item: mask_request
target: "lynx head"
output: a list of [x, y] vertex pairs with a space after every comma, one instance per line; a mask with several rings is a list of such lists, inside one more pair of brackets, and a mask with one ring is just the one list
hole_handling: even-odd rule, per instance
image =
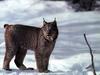
[[58, 32], [56, 19], [52, 22], [46, 22], [43, 18], [43, 25], [42, 29], [44, 36], [46, 40], [51, 41], [55, 40], [57, 37]]

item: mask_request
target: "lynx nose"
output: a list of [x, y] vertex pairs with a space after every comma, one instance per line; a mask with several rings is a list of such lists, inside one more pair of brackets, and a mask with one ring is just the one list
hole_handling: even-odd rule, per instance
[[47, 36], [50, 36], [50, 34], [47, 34]]

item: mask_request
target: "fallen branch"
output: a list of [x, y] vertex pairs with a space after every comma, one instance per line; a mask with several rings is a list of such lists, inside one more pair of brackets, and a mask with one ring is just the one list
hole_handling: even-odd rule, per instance
[[96, 73], [94, 63], [93, 53], [91, 48], [87, 40], [85, 33], [84, 32], [84, 37], [87, 45], [88, 45], [90, 51], [91, 59], [92, 64], [93, 74], [96, 75]]

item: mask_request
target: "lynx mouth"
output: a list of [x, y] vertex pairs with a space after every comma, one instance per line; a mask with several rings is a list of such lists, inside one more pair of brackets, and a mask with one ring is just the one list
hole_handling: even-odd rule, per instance
[[53, 37], [51, 36], [46, 35], [48, 36], [46, 37], [48, 41], [53, 41]]
[[47, 34], [43, 29], [43, 34], [45, 39], [49, 41], [53, 41], [53, 39], [52, 35]]
[[53, 37], [51, 36], [45, 35], [47, 36], [44, 36], [45, 39], [50, 42], [51, 41], [52, 42], [53, 41]]

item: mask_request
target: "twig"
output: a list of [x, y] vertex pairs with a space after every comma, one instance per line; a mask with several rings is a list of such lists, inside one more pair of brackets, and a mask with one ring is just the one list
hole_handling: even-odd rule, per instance
[[94, 62], [93, 53], [91, 48], [87, 40], [85, 33], [84, 32], [84, 37], [87, 45], [88, 45], [90, 51], [91, 59], [92, 64], [93, 74], [96, 75], [95, 67], [94, 66]]

